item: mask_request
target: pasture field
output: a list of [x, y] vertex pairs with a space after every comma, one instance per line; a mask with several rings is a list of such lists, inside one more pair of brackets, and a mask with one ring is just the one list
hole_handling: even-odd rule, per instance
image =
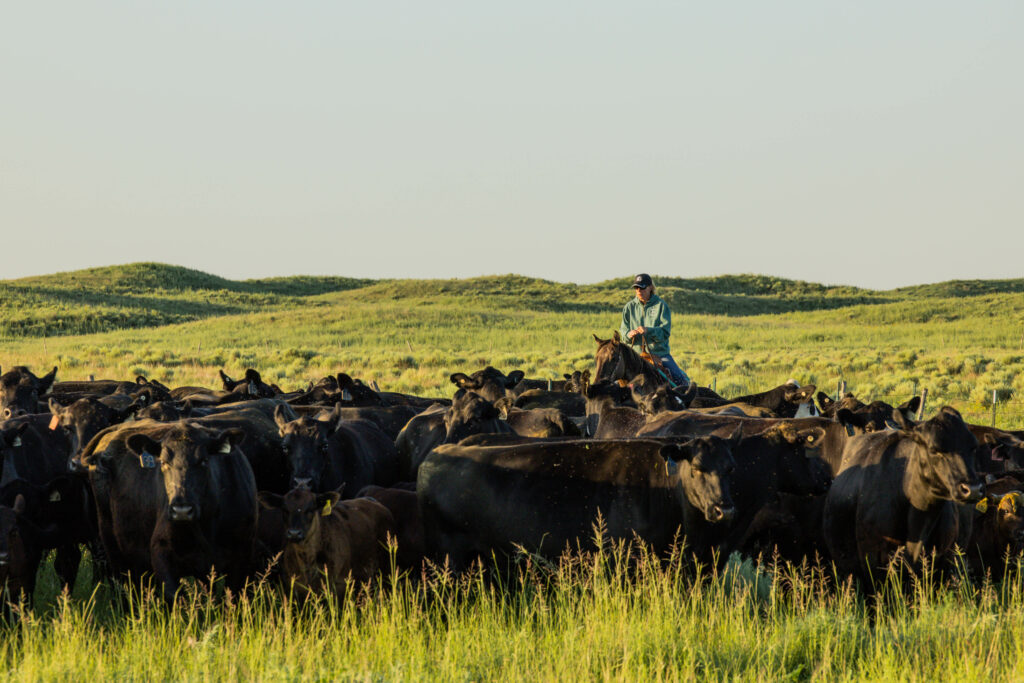
[[[890, 586], [889, 598], [870, 604], [822, 570], [761, 569], [734, 560], [724, 574], [699, 574], [641, 559], [630, 578], [605, 556], [582, 556], [556, 566], [533, 562], [507, 586], [473, 574], [456, 578], [439, 571], [414, 582], [406, 576], [342, 607], [323, 599], [298, 607], [267, 585], [240, 596], [209, 595], [196, 587], [171, 611], [144, 595], [115, 599], [109, 586], [90, 587], [88, 565], [70, 597], [58, 594], [51, 564], [45, 565], [33, 609], [0, 626], [0, 671], [5, 679], [117, 679], [594, 680], [760, 679], [765, 680], [1021, 680], [1024, 663], [1024, 577], [1016, 570], [1000, 586], [958, 579]], [[591, 285], [557, 283], [512, 275], [459, 280], [383, 281], [307, 277], [237, 282], [161, 264], [138, 264], [0, 282], [0, 366], [58, 367], [60, 379], [153, 377], [171, 385], [218, 385], [218, 368], [236, 377], [251, 366], [287, 391], [339, 370], [392, 390], [450, 396], [449, 374], [493, 365], [502, 370], [523, 369], [529, 377], [552, 377], [593, 366], [594, 334], [608, 338], [630, 293], [627, 278]], [[689, 375], [727, 395], [773, 387], [791, 377], [833, 393], [839, 379], [860, 396], [901, 402], [927, 387], [929, 412], [950, 403], [972, 420], [989, 423], [995, 390], [998, 427], [1024, 429], [1024, 280], [953, 282], [880, 292], [752, 276], [689, 279], [654, 277], [674, 311], [673, 354]]]

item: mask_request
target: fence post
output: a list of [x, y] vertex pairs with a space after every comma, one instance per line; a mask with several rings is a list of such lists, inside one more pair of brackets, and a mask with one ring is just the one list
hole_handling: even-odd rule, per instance
[[552, 391], [552, 380], [549, 378], [548, 377], [547, 384], [547, 391], [550, 392]]
[[927, 399], [928, 395], [928, 388], [926, 387], [922, 390], [921, 397], [921, 401], [919, 407], [917, 415], [917, 420], [922, 420], [925, 409]]
[[912, 397], [918, 395], [918, 381], [914, 380], [914, 386], [913, 390]]
[[997, 407], [997, 390], [993, 389], [992, 396], [992, 411], [991, 425], [994, 429], [996, 425]]
[[717, 377], [716, 375], [713, 379], [711, 388], [713, 392], [717, 393]]

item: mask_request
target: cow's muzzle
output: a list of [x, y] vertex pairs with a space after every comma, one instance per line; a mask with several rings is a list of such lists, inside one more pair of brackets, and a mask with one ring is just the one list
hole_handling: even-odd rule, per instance
[[734, 519], [736, 511], [734, 506], [719, 506], [717, 505], [712, 507], [708, 515], [708, 520], [714, 523], [730, 522]]
[[306, 534], [305, 530], [298, 528], [289, 528], [286, 532], [286, 539], [289, 541], [300, 541], [305, 540]]
[[0, 551], [0, 566], [8, 566], [10, 559], [10, 554], [6, 551]]
[[958, 485], [956, 492], [956, 498], [961, 502], [973, 502], [981, 499], [984, 494], [985, 486], [981, 483], [970, 484], [963, 482]]
[[197, 517], [197, 511], [194, 505], [182, 502], [175, 502], [170, 505], [170, 519], [173, 521], [194, 521]]

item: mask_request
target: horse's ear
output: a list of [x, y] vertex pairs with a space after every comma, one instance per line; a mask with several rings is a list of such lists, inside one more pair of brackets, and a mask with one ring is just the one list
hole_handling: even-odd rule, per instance
[[596, 334], [592, 333], [593, 338], [594, 338], [598, 345], [601, 345], [606, 343], [610, 341], [611, 340], [603, 340], [596, 335]]
[[612, 339], [614, 343], [621, 343], [621, 338], [619, 333], [616, 329], [613, 333], [613, 337]]

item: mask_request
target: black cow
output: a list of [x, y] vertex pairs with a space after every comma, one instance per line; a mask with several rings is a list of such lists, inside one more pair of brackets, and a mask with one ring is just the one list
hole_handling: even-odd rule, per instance
[[561, 411], [553, 408], [542, 408], [526, 410], [512, 407], [512, 398], [504, 397], [495, 404], [502, 417], [509, 425], [515, 433], [525, 436], [533, 437], [582, 436], [581, 431], [575, 422], [567, 415]]
[[153, 571], [166, 599], [172, 598], [182, 577], [208, 578], [212, 570], [227, 579], [229, 587], [238, 590], [249, 572], [257, 517], [256, 482], [248, 461], [238, 447], [247, 434], [241, 429], [212, 429], [185, 420], [169, 425], [142, 420], [102, 432], [94, 448], [83, 453], [82, 462], [87, 467], [95, 496], [101, 540], [113, 569], [138, 575]]
[[728, 480], [734, 467], [729, 441], [714, 437], [703, 437], [689, 442], [668, 444], [642, 440], [612, 441], [554, 441], [496, 446], [443, 445], [434, 450], [421, 466], [416, 486], [429, 550], [439, 562], [447, 557], [456, 569], [464, 568], [477, 557], [489, 558], [495, 553], [511, 557], [518, 547], [555, 558], [568, 548], [593, 547], [595, 521], [603, 517], [607, 538], [630, 541], [638, 536], [660, 554], [669, 550], [682, 532], [690, 549], [705, 557], [710, 549], [706, 536], [711, 525], [729, 521], [734, 513]]
[[[732, 478], [731, 490], [737, 509], [737, 519], [724, 533], [721, 545], [723, 560], [733, 551], [754, 555], [758, 551], [756, 534], [762, 534], [772, 531], [765, 523], [754, 529], [754, 520], [767, 509], [776, 505], [780, 494], [795, 496], [804, 500], [825, 494], [832, 480], [831, 470], [819, 455], [827, 432], [820, 426], [801, 427], [789, 422], [780, 422], [760, 433], [743, 437], [731, 449], [737, 465]], [[720, 436], [729, 435], [731, 427], [724, 426], [715, 432]]]
[[491, 366], [476, 372], [469, 376], [462, 372], [454, 373], [450, 376], [450, 381], [461, 389], [475, 393], [493, 403], [506, 395], [506, 391], [513, 388], [525, 376], [522, 371], [513, 371], [507, 376]]
[[967, 428], [958, 412], [944, 406], [935, 417], [905, 430], [895, 430], [859, 435], [850, 439], [843, 456], [842, 467], [827, 495], [823, 520], [824, 535], [839, 574], [857, 576], [870, 591], [873, 581], [883, 577], [892, 552], [905, 545], [906, 555], [912, 568], [932, 553], [942, 556], [954, 545], [958, 531], [956, 503], [973, 502], [982, 496], [984, 486], [976, 476], [974, 463], [977, 441]]
[[987, 494], [971, 512], [973, 518], [970, 539], [965, 550], [967, 560], [973, 574], [980, 577], [988, 570], [993, 580], [1000, 581], [1003, 577], [1008, 564], [1024, 550], [1024, 493], [1015, 490], [1000, 494]]
[[415, 479], [419, 465], [430, 451], [444, 441], [446, 430], [444, 418], [450, 407], [437, 403], [410, 419], [395, 438], [395, 442], [401, 466], [402, 478], [409, 480]]
[[221, 399], [221, 403], [228, 403], [240, 400], [249, 400], [263, 398], [273, 398], [281, 392], [274, 387], [263, 382], [260, 373], [254, 369], [250, 368], [245, 371], [244, 379], [237, 381], [225, 374], [223, 370], [219, 370], [219, 374], [228, 396]]
[[[145, 400], [133, 400], [124, 394], [115, 394], [102, 398], [82, 398], [65, 407], [60, 405], [57, 401], [51, 398], [49, 402], [49, 407], [52, 417], [48, 427], [52, 430], [61, 430], [69, 440], [71, 454], [75, 455], [100, 431], [111, 426], [125, 421], [146, 404]], [[123, 396], [127, 401], [117, 399]]]
[[[801, 387], [790, 381], [773, 389], [763, 392], [722, 401], [698, 397], [691, 402], [690, 406], [695, 408], [708, 407], [715, 407], [732, 404], [743, 403], [770, 410], [779, 417], [786, 418], [792, 418], [800, 414], [801, 417], [814, 416], [815, 412], [810, 412], [814, 407], [812, 398], [816, 389], [816, 385], [806, 385]], [[806, 412], [802, 415], [801, 408]]]
[[47, 395], [51, 391], [57, 372], [56, 367], [42, 377], [37, 377], [26, 366], [16, 366], [7, 372], [0, 375], [0, 419], [8, 419], [22, 415], [38, 413], [40, 397]]
[[969, 429], [979, 442], [979, 448], [977, 452], [979, 471], [989, 473], [1000, 473], [1005, 471], [1024, 467], [1024, 440], [1007, 431], [980, 425], [968, 424]]
[[332, 411], [318, 411], [317, 419], [340, 419], [348, 421], [361, 420], [373, 423], [383, 431], [390, 439], [394, 440], [411, 418], [417, 414], [417, 408], [411, 405], [346, 407], [342, 404], [337, 404]]
[[27, 603], [31, 603], [36, 583], [36, 577], [43, 553], [48, 544], [47, 532], [36, 525], [30, 517], [28, 503], [23, 495], [17, 494], [12, 502], [0, 503], [0, 589], [4, 589], [6, 601], [14, 605], [23, 600]]
[[304, 416], [294, 420], [287, 420], [282, 409], [274, 416], [282, 441], [282, 447], [290, 465], [290, 482], [292, 486], [308, 486], [314, 493], [335, 490], [342, 486], [348, 498], [354, 497], [359, 490], [368, 485], [388, 485], [398, 480], [400, 475], [397, 451], [391, 439], [373, 423], [360, 420], [351, 421], [342, 419], [336, 410], [333, 419], [319, 420]]

